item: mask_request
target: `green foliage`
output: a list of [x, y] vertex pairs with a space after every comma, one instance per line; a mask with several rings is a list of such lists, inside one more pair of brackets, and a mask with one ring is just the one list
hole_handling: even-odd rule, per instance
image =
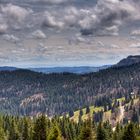
[[100, 122], [97, 129], [97, 140], [108, 140], [107, 134], [101, 122]]
[[114, 132], [113, 136], [113, 140], [122, 140], [123, 132], [121, 131], [123, 131], [119, 123], [117, 123], [115, 132]]
[[0, 127], [0, 140], [5, 140], [5, 135], [4, 131], [2, 127]]
[[90, 106], [86, 107], [86, 114], [90, 113], [90, 108], [88, 107]]
[[33, 140], [46, 140], [46, 119], [44, 115], [42, 115], [38, 117], [35, 122], [34, 129]]
[[135, 128], [133, 123], [130, 123], [125, 129], [123, 137], [123, 140], [136, 140], [136, 133]]
[[108, 121], [103, 123], [95, 124], [93, 120], [90, 119], [90, 116], [87, 121], [73, 122], [70, 118], [64, 117], [62, 118], [56, 117], [49, 119], [43, 115], [41, 115], [37, 117], [29, 118], [31, 117], [17, 117], [9, 116], [5, 115], [7, 116], [0, 116], [0, 140], [139, 140], [140, 132], [140, 128], [138, 123], [136, 124], [131, 123], [124, 126], [122, 126], [119, 124], [117, 124], [116, 129], [113, 133], [112, 128], [110, 123]]
[[20, 134], [18, 130], [18, 126], [17, 126], [15, 121], [17, 120], [12, 120], [11, 125], [9, 131], [8, 140], [19, 140], [20, 136]]
[[23, 120], [22, 136], [22, 140], [30, 140], [29, 127], [28, 121], [25, 117]]
[[51, 129], [50, 133], [48, 137], [48, 140], [62, 140], [61, 132], [60, 131], [57, 124], [55, 124]]
[[79, 140], [86, 140], [84, 139], [89, 140], [93, 140], [92, 135], [92, 131], [90, 127], [83, 127], [81, 131], [81, 133], [79, 137]]

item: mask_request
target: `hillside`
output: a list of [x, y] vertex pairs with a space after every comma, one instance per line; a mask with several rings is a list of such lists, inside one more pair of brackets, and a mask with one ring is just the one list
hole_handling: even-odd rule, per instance
[[0, 108], [1, 112], [16, 115], [14, 114], [27, 115], [35, 115], [41, 112], [43, 112], [50, 116], [58, 114], [64, 114], [70, 111], [74, 111], [81, 108], [94, 105], [99, 106], [103, 106], [106, 104], [111, 103], [112, 99], [128, 96], [132, 91], [138, 94], [140, 85], [140, 64], [138, 64], [126, 67], [118, 68], [110, 68], [105, 70], [101, 70], [100, 72], [81, 75], [72, 74], [68, 73], [55, 74], [51, 74], [45, 75], [47, 74], [38, 73], [27, 70], [5, 71], [0, 72]]
[[109, 105], [101, 106], [95, 107], [97, 106], [92, 106], [81, 109], [74, 112], [73, 112], [72, 116], [71, 114], [68, 114], [69, 118], [75, 122], [78, 122], [80, 117], [81, 117], [82, 120], [85, 121], [89, 119], [89, 117], [93, 119], [95, 123], [100, 123], [98, 122], [103, 121], [104, 122], [109, 121], [112, 127], [115, 127], [119, 121], [120, 124], [124, 124], [129, 122], [130, 121], [134, 121], [132, 122], [138, 123], [139, 121], [140, 111], [140, 100], [139, 95], [131, 95], [130, 94], [129, 99], [124, 98], [119, 98], [115, 100], [114, 99], [112, 103], [109, 107]]
[[114, 66], [120, 67], [125, 66], [131, 66], [129, 65], [140, 63], [140, 55], [137, 55], [133, 56], [128, 56], [128, 57], [123, 59]]

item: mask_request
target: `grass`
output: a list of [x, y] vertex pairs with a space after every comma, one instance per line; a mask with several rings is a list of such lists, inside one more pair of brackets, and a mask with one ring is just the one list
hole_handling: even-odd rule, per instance
[[[103, 107], [97, 107], [92, 106], [88, 107], [90, 108], [90, 114], [86, 114], [86, 108], [81, 109], [83, 110], [83, 113], [82, 120], [86, 120], [89, 116], [92, 116], [93, 112], [97, 112], [103, 110]], [[75, 121], [76, 122], [78, 122], [79, 116], [79, 112], [81, 111], [77, 110], [79, 111], [75, 111], [74, 114], [74, 115], [71, 119]]]
[[120, 102], [125, 101], [125, 97], [123, 97], [116, 100]]
[[[89, 116], [92, 116], [93, 112], [97, 112], [103, 110], [104, 109], [101, 105], [101, 107], [90, 106], [89, 109], [90, 107], [90, 114], [86, 114], [86, 108], [81, 109], [83, 110], [83, 113], [82, 120], [84, 120], [88, 119]], [[81, 111], [78, 110], [74, 112], [74, 116], [70, 118], [74, 121], [77, 122], [78, 122], [79, 116], [79, 112]], [[104, 113], [104, 118], [107, 118], [105, 120], [109, 119], [111, 115], [111, 110], [108, 111]], [[116, 100], [120, 102], [121, 102], [125, 100], [125, 98], [123, 97], [118, 99]]]
[[[92, 117], [93, 113], [93, 112], [97, 112], [105, 109], [101, 106], [99, 107], [92, 106], [88, 107], [90, 108], [90, 113], [88, 114], [86, 114], [86, 108], [81, 109], [83, 110], [82, 120], [86, 120], [90, 117], [88, 116]], [[78, 110], [74, 112], [74, 116], [70, 118], [74, 121], [77, 122], [78, 122], [79, 116], [79, 114], [80, 110]], [[106, 112], [104, 112], [104, 119], [102, 120], [106, 120], [105, 121], [110, 119], [111, 115], [111, 110], [110, 110]], [[117, 99], [117, 101], [121, 102], [125, 101], [125, 97], [124, 97]], [[139, 100], [140, 99], [134, 99], [134, 104], [136, 104]], [[130, 105], [130, 101], [127, 105], [126, 103], [126, 106]], [[114, 100], [112, 104], [113, 104], [115, 100]], [[140, 140], [140, 136], [139, 139], [137, 140]]]

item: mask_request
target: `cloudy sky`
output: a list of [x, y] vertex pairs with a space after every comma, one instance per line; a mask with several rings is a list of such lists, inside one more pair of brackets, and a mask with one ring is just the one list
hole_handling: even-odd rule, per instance
[[34, 67], [43, 67], [66, 66], [97, 66], [109, 64], [113, 64], [117, 62], [121, 59], [129, 55], [133, 55], [140, 54], [140, 0], [0, 0], [0, 66]]

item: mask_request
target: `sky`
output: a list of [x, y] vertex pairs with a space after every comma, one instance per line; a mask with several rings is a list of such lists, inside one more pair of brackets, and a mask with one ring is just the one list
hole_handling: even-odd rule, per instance
[[29, 67], [50, 67], [73, 66], [99, 66], [104, 65], [113, 64], [117, 63], [121, 59], [130, 55], [140, 55], [140, 0], [0, 0], [0, 66], [13, 66], [26, 68]]

